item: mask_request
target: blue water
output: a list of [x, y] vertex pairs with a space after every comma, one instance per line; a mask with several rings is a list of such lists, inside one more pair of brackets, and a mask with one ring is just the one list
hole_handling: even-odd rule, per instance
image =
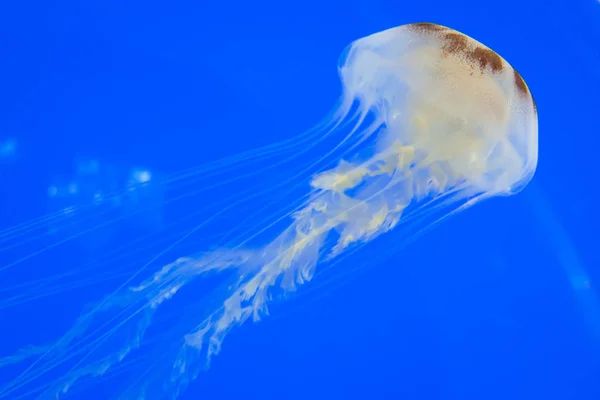
[[[600, 72], [600, 3], [593, 1], [388, 1], [257, 1], [176, 3], [98, 1], [76, 2], [17, 2], [0, 6], [0, 229], [71, 206], [90, 203], [133, 182], [134, 190], [119, 200], [118, 212], [127, 215], [150, 204], [159, 204], [165, 195], [160, 186], [138, 185], [208, 161], [287, 138], [306, 129], [326, 115], [341, 92], [335, 65], [343, 48], [353, 40], [400, 24], [430, 20], [457, 29], [490, 46], [520, 71], [536, 99], [540, 121], [539, 167], [531, 185], [515, 197], [488, 200], [440, 225], [381, 265], [340, 286], [311, 299], [310, 294], [258, 324], [247, 324], [227, 337], [221, 353], [181, 399], [600, 399], [600, 258], [597, 250], [599, 213], [596, 208]], [[110, 285], [103, 283], [0, 310], [0, 356], [7, 356], [23, 345], [51, 342], [68, 327], [83, 305], [72, 299], [98, 299]], [[85, 259], [96, 257], [125, 237], [164, 227], [173, 216], [158, 208], [150, 208], [123, 222], [93, 231], [39, 262], [33, 258], [0, 276], [0, 287], [49, 275]], [[70, 231], [49, 224], [47, 234], [59, 240], [103, 221], [97, 216]], [[15, 375], [13, 370], [0, 368], [0, 386]], [[43, 246], [45, 238], [21, 250], [21, 255]], [[2, 264], [16, 253], [0, 253]], [[98, 399], [109, 398], [107, 393], [97, 392]], [[197, 252], [193, 242], [183, 248]], [[196, 206], [187, 202], [188, 213]]]

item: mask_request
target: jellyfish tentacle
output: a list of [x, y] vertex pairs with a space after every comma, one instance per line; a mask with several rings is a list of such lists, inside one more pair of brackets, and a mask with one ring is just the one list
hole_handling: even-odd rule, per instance
[[[0, 399], [14, 398], [20, 390], [34, 385], [44, 398], [57, 388], [60, 395], [83, 378], [100, 376], [145, 343], [152, 350], [132, 362], [146, 370], [125, 392], [123, 398], [166, 397], [175, 398], [199, 370], [198, 362], [210, 363], [211, 357], [219, 352], [226, 334], [234, 327], [267, 314], [268, 300], [291, 291], [313, 278], [318, 265], [351, 251], [398, 226], [399, 242], [486, 197], [515, 194], [531, 180], [537, 165], [537, 109], [527, 85], [511, 66], [490, 49], [464, 34], [435, 24], [419, 23], [398, 27], [357, 40], [342, 55], [339, 71], [344, 89], [342, 101], [331, 122], [299, 138], [173, 177], [178, 184], [199, 177], [200, 171], [226, 172], [229, 168], [245, 166], [247, 162], [292, 154], [294, 158], [306, 152], [305, 144], [314, 139], [321, 142], [356, 120], [354, 127], [327, 157], [345, 145], [341, 158], [356, 150], [361, 162], [342, 160], [333, 168], [312, 176], [310, 192], [297, 212], [283, 214], [291, 219], [288, 226], [271, 241], [250, 249], [243, 249], [250, 241], [248, 234], [230, 242], [233, 247], [178, 259], [134, 287], [123, 286], [77, 320], [71, 329], [53, 345], [29, 349], [12, 357], [0, 359], [0, 367], [34, 356], [40, 357], [10, 383], [0, 388]], [[176, 304], [167, 319], [170, 325], [158, 335], [147, 332], [157, 310], [197, 280], [193, 298], [184, 308]], [[64, 369], [69, 369], [58, 382], [38, 387], [37, 382]], [[374, 151], [365, 156], [363, 145], [376, 135]], [[253, 170], [224, 181], [230, 183], [253, 174]], [[198, 278], [218, 274], [217, 284]], [[170, 369], [169, 382], [156, 378]], [[239, 201], [219, 212], [239, 205]], [[145, 264], [134, 276], [146, 268]]]
[[[353, 243], [370, 240], [375, 236], [391, 229], [399, 222], [402, 212], [410, 202], [410, 196], [387, 196], [388, 192], [398, 190], [398, 185], [409, 186], [413, 184], [410, 174], [405, 174], [414, 158], [414, 148], [397, 145], [389, 150], [376, 155], [367, 162], [356, 166], [343, 161], [333, 169], [323, 172], [313, 179], [313, 186], [322, 186], [313, 195], [313, 200], [293, 215], [294, 222], [271, 243], [252, 254], [250, 263], [260, 265], [253, 273], [241, 277], [230, 295], [223, 303], [222, 309], [198, 326], [194, 332], [187, 335], [184, 347], [191, 346], [201, 350], [206, 342], [207, 360], [219, 352], [223, 338], [232, 327], [243, 323], [248, 319], [259, 320], [262, 314], [268, 314], [266, 303], [270, 298], [269, 289], [274, 288], [292, 292], [299, 285], [311, 280], [321, 255], [325, 252], [332, 259]], [[378, 185], [369, 179], [380, 175], [392, 175], [391, 179], [367, 198], [361, 199], [343, 192], [361, 184]], [[336, 244], [327, 249], [326, 238], [334, 231], [340, 232]]]

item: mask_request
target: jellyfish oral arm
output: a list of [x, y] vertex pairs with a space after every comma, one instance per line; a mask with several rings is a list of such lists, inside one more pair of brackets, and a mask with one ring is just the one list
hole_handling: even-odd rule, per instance
[[[64, 335], [51, 345], [25, 349], [16, 355], [0, 359], [0, 366], [19, 363], [30, 357], [39, 357], [11, 382], [0, 388], [0, 400], [17, 398], [16, 393], [34, 386], [42, 398], [66, 395], [76, 382], [103, 375], [131, 355], [133, 364], [142, 370], [120, 398], [165, 398], [175, 398], [220, 349], [227, 332], [251, 318], [256, 321], [268, 313], [267, 302], [313, 279], [316, 269], [335, 259], [335, 263], [354, 250], [393, 229], [399, 238], [412, 238], [434, 223], [487, 197], [515, 194], [530, 182], [537, 165], [537, 109], [525, 82], [509, 64], [489, 48], [459, 32], [435, 24], [417, 23], [394, 28], [354, 41], [342, 57], [339, 68], [344, 94], [334, 127], [324, 133], [330, 138], [354, 121], [349, 109], [358, 103], [359, 120], [335, 149], [350, 145], [355, 152], [332, 168], [312, 175], [308, 196], [289, 218], [289, 224], [272, 240], [250, 247], [247, 235], [227, 248], [175, 260], [135, 286], [129, 286], [132, 278], [84, 313]], [[177, 322], [155, 337], [147, 332], [158, 308], [162, 309], [186, 288], [194, 296], [189, 302], [172, 310], [168, 320]], [[214, 286], [205, 283], [209, 275], [225, 277]], [[363, 143], [375, 138], [375, 148], [367, 148]], [[48, 383], [43, 380], [58, 375], [63, 377]], [[148, 263], [135, 272], [134, 277], [146, 269]]]

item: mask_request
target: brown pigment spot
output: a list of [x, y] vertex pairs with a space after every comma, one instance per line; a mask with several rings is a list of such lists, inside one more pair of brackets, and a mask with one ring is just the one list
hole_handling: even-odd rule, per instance
[[493, 73], [498, 73], [502, 71], [503, 67], [502, 58], [489, 48], [477, 47], [471, 53], [467, 55], [472, 62], [479, 64], [481, 70], [487, 69], [488, 65]]
[[520, 93], [520, 94], [525, 95], [527, 95], [528, 91], [526, 84], [520, 74], [515, 70], [514, 71], [514, 81], [515, 85]]
[[[424, 22], [407, 25], [407, 27], [418, 34], [438, 36], [443, 40], [444, 44], [442, 49], [445, 55], [462, 55], [474, 68], [478, 68], [482, 73], [489, 67], [492, 73], [500, 73], [503, 69], [503, 62], [501, 57], [492, 50], [480, 45], [476, 42], [460, 32], [432, 23]], [[472, 50], [469, 49], [470, 42], [472, 42], [476, 47]]]
[[517, 89], [522, 96], [531, 96], [531, 98], [533, 105], [535, 113], [537, 114], [537, 105], [533, 96], [529, 91], [529, 90], [525, 82], [521, 76], [517, 71], [513, 69], [514, 71], [514, 82]]
[[415, 23], [408, 25], [408, 28], [418, 33], [425, 34], [429, 34], [439, 32], [448, 29], [444, 27], [433, 23], [425, 22], [421, 22], [419, 23]]
[[462, 55], [468, 60], [471, 65], [478, 68], [483, 72], [488, 66], [493, 73], [498, 73], [502, 71], [503, 67], [502, 59], [493, 50], [479, 46], [472, 50], [469, 49], [469, 43], [470, 39], [467, 36], [455, 31], [450, 33], [446, 33], [443, 37], [444, 42], [443, 51], [447, 54]]
[[457, 54], [464, 53], [467, 47], [468, 43], [467, 37], [457, 32], [454, 32], [445, 34], [443, 38], [445, 42], [443, 49], [445, 53], [452, 54]]

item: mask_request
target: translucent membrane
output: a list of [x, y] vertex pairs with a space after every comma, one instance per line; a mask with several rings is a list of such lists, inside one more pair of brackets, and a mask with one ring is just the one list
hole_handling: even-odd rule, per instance
[[[517, 193], [531, 180], [537, 165], [537, 115], [534, 101], [522, 77], [495, 52], [464, 34], [435, 24], [419, 23], [394, 28], [357, 40], [346, 48], [338, 66], [344, 92], [335, 110], [317, 127], [285, 141], [176, 174], [164, 182], [169, 192], [166, 205], [192, 199], [198, 210], [180, 213], [160, 234], [139, 235], [90, 263], [81, 265], [60, 254], [53, 256], [69, 265], [45, 276], [0, 288], [0, 308], [9, 309], [27, 302], [107, 281], [117, 282], [103, 299], [87, 306], [71, 328], [53, 343], [26, 348], [0, 360], [0, 366], [22, 367], [0, 389], [0, 399], [39, 398], [93, 398], [95, 385], [116, 388], [114, 398], [175, 398], [219, 352], [227, 332], [246, 321], [266, 315], [268, 302], [311, 280], [318, 268], [331, 274], [323, 286], [353, 270], [341, 261], [355, 258], [357, 250], [387, 232], [391, 238], [386, 255], [441, 220], [486, 198]], [[0, 247], [13, 258], [0, 267], [0, 274], [29, 265], [78, 237], [92, 234], [104, 226], [120, 223], [124, 216], [111, 216], [111, 210], [89, 206], [73, 209], [68, 217], [58, 212], [0, 232]], [[41, 246], [48, 225], [63, 227], [71, 223], [71, 234]], [[376, 262], [371, 257], [354, 269]]]

